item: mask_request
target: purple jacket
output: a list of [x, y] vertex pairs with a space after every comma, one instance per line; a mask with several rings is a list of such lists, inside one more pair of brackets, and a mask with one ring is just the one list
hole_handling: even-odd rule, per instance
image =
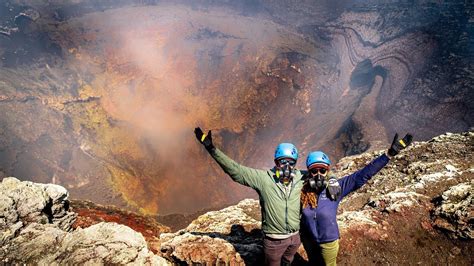
[[341, 187], [342, 194], [338, 201], [331, 201], [326, 195], [326, 189], [319, 194], [318, 199], [318, 203], [316, 208], [307, 207], [302, 210], [301, 225], [301, 233], [310, 236], [316, 243], [324, 243], [333, 241], [339, 238], [339, 231], [336, 219], [337, 209], [339, 204], [343, 197], [363, 186], [368, 180], [385, 166], [389, 161], [388, 155], [383, 154], [375, 159], [362, 169], [350, 175], [344, 177], [338, 180]]

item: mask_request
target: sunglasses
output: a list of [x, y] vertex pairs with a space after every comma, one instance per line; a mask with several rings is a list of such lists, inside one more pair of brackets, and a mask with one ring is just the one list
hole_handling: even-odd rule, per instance
[[319, 174], [318, 173], [322, 175], [326, 174], [328, 170], [324, 168], [313, 168], [309, 170], [311, 174], [315, 175]]
[[280, 159], [279, 161], [278, 159], [278, 164], [281, 165], [289, 164], [290, 166], [294, 166], [296, 163], [296, 161], [289, 159]]

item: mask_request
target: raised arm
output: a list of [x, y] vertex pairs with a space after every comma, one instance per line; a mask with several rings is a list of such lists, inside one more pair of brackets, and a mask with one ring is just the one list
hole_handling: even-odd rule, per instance
[[389, 157], [385, 154], [383, 154], [372, 161], [362, 169], [350, 175], [346, 176], [339, 180], [340, 185], [342, 190], [342, 197], [344, 197], [351, 192], [356, 190], [365, 184], [369, 180], [386, 165], [389, 161]]
[[212, 142], [212, 134], [210, 130], [206, 136], [199, 127], [194, 130], [196, 137], [214, 159], [224, 171], [227, 174], [235, 181], [243, 185], [251, 187], [255, 189], [259, 189], [261, 187], [262, 179], [266, 173], [265, 171], [251, 168], [239, 164], [230, 158], [221, 151], [214, 146]]
[[375, 159], [366, 166], [360, 170], [354, 173], [339, 180], [342, 190], [342, 197], [359, 188], [365, 184], [369, 180], [378, 172], [389, 162], [390, 158], [397, 155], [400, 151], [404, 149], [411, 144], [413, 136], [407, 133], [404, 138], [399, 140], [398, 138], [398, 134], [395, 134], [394, 138], [390, 147], [386, 155], [384, 152], [384, 154]]

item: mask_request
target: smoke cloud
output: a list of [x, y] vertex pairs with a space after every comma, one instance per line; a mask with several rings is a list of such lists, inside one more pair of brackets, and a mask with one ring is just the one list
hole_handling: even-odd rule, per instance
[[[92, 35], [93, 42], [80, 48], [75, 55], [78, 64], [93, 64], [106, 67], [94, 74], [93, 88], [101, 93], [101, 104], [109, 117], [122, 123], [132, 142], [122, 150], [115, 150], [110, 154], [123, 165], [129, 165], [128, 179], [134, 179], [133, 191], [129, 191], [126, 179], [117, 187], [128, 200], [134, 202], [145, 211], [165, 213], [171, 210], [180, 212], [224, 204], [250, 193], [241, 189], [229, 196], [238, 186], [225, 177], [195, 139], [193, 132], [194, 126], [201, 126], [204, 130], [215, 129], [215, 142], [220, 143], [219, 129], [231, 132], [242, 132], [242, 128], [253, 118], [246, 108], [261, 100], [246, 95], [253, 81], [242, 81], [240, 77], [247, 77], [255, 71], [255, 62], [266, 58], [258, 59], [259, 49], [270, 47], [279, 37], [277, 30], [266, 27], [246, 27], [249, 31], [242, 31], [242, 25], [255, 23], [250, 19], [236, 17], [228, 20], [221, 17], [209, 18], [205, 12], [196, 12], [184, 7], [165, 7], [151, 11], [147, 8], [135, 8], [88, 15], [86, 23], [80, 22], [81, 27]], [[131, 18], [130, 24], [121, 19], [122, 11]], [[268, 32], [256, 34], [255, 31]]]
[[81, 1], [66, 2], [62, 1], [6, 1], [0, 4], [0, 52], [2, 56], [0, 108], [6, 115], [0, 118], [0, 176], [15, 175], [36, 181], [62, 184], [71, 190], [72, 197], [86, 198], [103, 203], [118, 203], [124, 200], [131, 206], [149, 213], [189, 212], [204, 208], [223, 205], [257, 194], [233, 182], [225, 175], [195, 139], [193, 132], [195, 126], [213, 130], [216, 145], [237, 161], [250, 167], [267, 168], [272, 166], [273, 149], [280, 142], [292, 142], [299, 148], [301, 156], [297, 167], [304, 168], [305, 153], [314, 150], [323, 150], [335, 161], [342, 156], [385, 147], [395, 129], [400, 133], [417, 127], [417, 138], [425, 139], [443, 132], [467, 130], [472, 124], [472, 67], [472, 42], [469, 37], [468, 9], [462, 4], [434, 4], [427, 9], [422, 2], [412, 6], [382, 5], [376, 1], [298, 1], [172, 1]]

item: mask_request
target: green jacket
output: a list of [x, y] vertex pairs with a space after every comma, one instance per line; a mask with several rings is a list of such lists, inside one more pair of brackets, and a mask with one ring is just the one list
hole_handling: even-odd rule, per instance
[[239, 164], [224, 154], [223, 152], [217, 149], [210, 151], [211, 155], [228, 175], [235, 181], [241, 184], [255, 189], [258, 193], [261, 207], [262, 219], [262, 229], [265, 234], [286, 234], [298, 231], [300, 227], [300, 196], [303, 183], [301, 171], [296, 170], [296, 174], [289, 188], [288, 194], [285, 190], [278, 182], [275, 176], [275, 168], [267, 170], [262, 170], [250, 168]]

